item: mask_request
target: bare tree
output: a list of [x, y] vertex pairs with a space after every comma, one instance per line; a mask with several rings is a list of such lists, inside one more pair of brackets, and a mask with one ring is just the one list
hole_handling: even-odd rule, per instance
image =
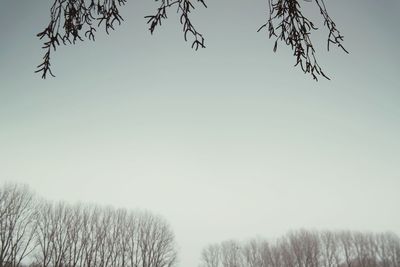
[[70, 220], [68, 220], [68, 224], [66, 228], [67, 234], [67, 248], [65, 258], [66, 265], [71, 267], [82, 266], [82, 259], [81, 261], [84, 246], [83, 245], [83, 209], [81, 205], [77, 205], [68, 209], [69, 217], [70, 215]]
[[71, 205], [62, 202], [56, 203], [43, 200], [37, 201], [27, 187], [15, 185], [7, 185], [0, 189], [0, 267], [17, 267], [22, 266], [22, 260], [32, 253], [32, 261], [30, 266], [35, 267], [123, 267], [173, 267], [177, 260], [177, 254], [174, 235], [168, 223], [162, 218], [147, 212], [128, 212], [124, 209], [104, 208], [96, 206]]
[[319, 267], [320, 265], [321, 260], [320, 241], [318, 233], [314, 231], [305, 231], [303, 235], [304, 243], [304, 244], [306, 248], [306, 256], [307, 258], [306, 263], [307, 261], [306, 266], [313, 267]]
[[274, 262], [275, 264], [275, 259], [269, 243], [267, 240], [262, 240], [258, 242], [258, 248], [260, 260], [259, 266], [264, 267], [275, 267]]
[[278, 246], [276, 245], [270, 247], [271, 256], [270, 261], [270, 265], [266, 265], [266, 266], [277, 267], [282, 267], [286, 265], [283, 265], [283, 263], [282, 256], [283, 256], [282, 252]]
[[204, 248], [201, 253], [201, 267], [220, 267], [220, 260], [221, 256], [220, 253], [220, 246], [217, 244], [211, 244]]
[[131, 212], [130, 212], [128, 216], [126, 230], [126, 234], [125, 236], [127, 244], [127, 254], [128, 262], [127, 266], [134, 267], [139, 267], [143, 265], [142, 260], [140, 247], [139, 240], [140, 242], [139, 223], [139, 218], [138, 214]]
[[[261, 246], [259, 242], [255, 239], [253, 239], [246, 243], [242, 246], [242, 252], [244, 260], [244, 266], [249, 267], [261, 267], [263, 262], [262, 257], [261, 250]], [[263, 247], [264, 250], [267, 247]]]
[[52, 218], [51, 218], [53, 211], [53, 204], [49, 202], [42, 201], [38, 208], [38, 212], [36, 220], [37, 224], [36, 238], [35, 239], [39, 248], [36, 255], [35, 255], [37, 263], [42, 267], [46, 267], [50, 265], [52, 255], [54, 247], [53, 244], [53, 240], [55, 233], [55, 229], [52, 224]]
[[290, 248], [296, 260], [296, 266], [299, 267], [305, 267], [307, 261], [306, 248], [303, 243], [304, 241], [302, 238], [302, 232], [290, 232], [288, 235], [288, 239], [290, 246]]
[[35, 201], [33, 195], [26, 186], [20, 186], [13, 184], [7, 184], [2, 188], [0, 190], [0, 266], [19, 266], [24, 258], [28, 256], [32, 252], [35, 247], [34, 241], [35, 223], [33, 219], [35, 215]]
[[352, 233], [349, 231], [343, 231], [337, 234], [338, 238], [338, 239], [340, 246], [339, 245], [340, 250], [344, 257], [344, 261], [347, 267], [352, 267], [354, 264], [354, 260], [356, 256], [356, 252], [354, 246]]
[[280, 252], [281, 257], [282, 261], [282, 266], [289, 267], [295, 267], [296, 265], [296, 255], [294, 254], [290, 244], [287, 238], [285, 236], [278, 241], [277, 245]]
[[71, 215], [70, 213], [71, 209], [64, 203], [58, 203], [54, 208], [52, 216], [52, 224], [55, 229], [53, 238], [52, 243], [53, 243], [52, 266], [56, 267], [60, 267], [65, 265], [66, 257], [66, 252], [67, 254], [69, 240], [68, 239], [69, 235], [68, 234], [68, 228], [71, 224], [70, 225]]
[[111, 262], [111, 266], [115, 267], [120, 266], [128, 266], [128, 245], [129, 241], [128, 234], [128, 212], [124, 209], [118, 209], [115, 213], [115, 218], [114, 223], [118, 226], [115, 230], [114, 236], [115, 240], [115, 250], [113, 254]]
[[377, 261], [375, 257], [375, 242], [372, 234], [366, 233], [356, 232], [354, 233], [353, 234], [353, 245], [355, 249], [356, 255], [355, 259], [359, 267], [370, 267], [375, 266], [377, 265]]
[[301, 231], [291, 232], [288, 235], [288, 241], [293, 255], [295, 256], [296, 266], [301, 267], [318, 267], [320, 264], [320, 247], [318, 233], [305, 230], [299, 230]]
[[140, 214], [138, 226], [139, 236], [139, 244], [142, 267], [170, 267], [175, 265], [177, 258], [177, 253], [175, 247], [174, 235], [169, 226], [161, 217], [153, 215], [147, 212]]
[[333, 232], [329, 231], [325, 231], [320, 234], [321, 242], [322, 265], [322, 266], [327, 267], [332, 267], [337, 266], [340, 264], [341, 260], [339, 257], [338, 247], [336, 236]]
[[[42, 78], [46, 78], [48, 73], [53, 76], [50, 65], [51, 53], [61, 44], [70, 44], [85, 38], [95, 41], [96, 27], [104, 26], [107, 33], [123, 21], [119, 8], [128, 1], [126, 0], [77, 0], [71, 1], [55, 0], [50, 10], [50, 21], [43, 31], [37, 34], [39, 38], [45, 40], [43, 47], [45, 51], [42, 64], [38, 65], [36, 72], [42, 73]], [[300, 0], [268, 0], [267, 22], [258, 29], [266, 28], [269, 38], [275, 37], [274, 53], [280, 40], [291, 48], [296, 59], [296, 66], [300, 66], [304, 73], [309, 73], [316, 81], [319, 75], [329, 79], [320, 66], [316, 58], [314, 46], [311, 40], [311, 33], [318, 29], [311, 20], [303, 15], [301, 8], [304, 2]], [[167, 14], [171, 8], [177, 11], [184, 35], [184, 39], [188, 41], [188, 36], [192, 36], [192, 49], [205, 48], [205, 41], [203, 36], [192, 23], [190, 16], [195, 7], [193, 3], [197, 2], [206, 7], [204, 0], [159, 0], [160, 4], [154, 15], [145, 16], [151, 33], [167, 18]], [[342, 44], [343, 38], [334, 22], [328, 13], [324, 0], [311, 0], [316, 4], [322, 16], [325, 25], [328, 29], [327, 47], [329, 51], [331, 43], [346, 51]]]
[[[343, 231], [337, 232], [325, 231], [321, 232], [302, 230], [289, 232], [274, 243], [270, 243], [265, 240], [252, 240], [242, 245], [235, 241], [226, 241], [221, 243], [221, 250], [222, 266], [225, 267], [237, 266], [242, 267], [400, 267], [400, 238], [396, 235], [392, 233], [374, 234], [370, 233]], [[208, 257], [202, 256], [202, 262], [210, 262], [203, 259]], [[242, 253], [242, 255], [235, 254], [239, 249]], [[211, 265], [203, 264], [204, 267], [210, 267]], [[204, 249], [203, 254], [208, 249]]]
[[37, 219], [37, 225], [36, 238], [39, 248], [36, 258], [42, 267], [52, 266], [57, 267], [65, 265], [65, 264], [69, 241], [68, 239], [69, 235], [69, 231], [68, 226], [71, 225], [70, 209], [63, 203], [54, 204], [52, 203], [43, 201], [39, 208]]
[[110, 239], [112, 238], [112, 227], [114, 226], [112, 221], [113, 215], [113, 210], [109, 208], [105, 210], [102, 210], [99, 222], [97, 228], [96, 242], [98, 246], [98, 252], [97, 266], [102, 266], [100, 267], [106, 266], [110, 258], [110, 251], [112, 251], [112, 246], [114, 245]]
[[393, 233], [388, 233], [385, 238], [387, 243], [388, 249], [389, 250], [388, 254], [390, 265], [391, 266], [396, 267], [400, 266], [400, 238], [396, 235]]
[[91, 267], [97, 266], [97, 262], [98, 256], [97, 258], [99, 244], [98, 239], [98, 228], [100, 213], [101, 212], [100, 208], [95, 206], [91, 207], [86, 207], [83, 212], [83, 227], [84, 231], [82, 243], [83, 247], [82, 261], [84, 266]]
[[232, 240], [230, 240], [221, 243], [221, 258], [222, 266], [225, 267], [239, 267], [243, 266], [243, 257], [241, 245], [236, 241]]

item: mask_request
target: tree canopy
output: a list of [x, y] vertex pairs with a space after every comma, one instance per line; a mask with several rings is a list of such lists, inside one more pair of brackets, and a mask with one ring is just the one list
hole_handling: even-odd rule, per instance
[[[54, 76], [51, 69], [51, 54], [60, 45], [74, 44], [78, 40], [88, 39], [94, 41], [97, 28], [103, 27], [107, 34], [123, 21], [120, 11], [120, 7], [126, 4], [127, 0], [55, 0], [50, 10], [50, 21], [43, 31], [37, 34], [39, 38], [44, 40], [43, 48], [45, 52], [42, 63], [38, 65], [35, 72], [40, 73], [44, 79], [49, 75]], [[273, 49], [275, 53], [280, 42], [290, 47], [296, 60], [295, 66], [299, 66], [305, 74], [309, 74], [317, 81], [319, 76], [330, 79], [323, 71], [317, 60], [316, 53], [311, 37], [311, 33], [318, 29], [311, 20], [302, 13], [302, 0], [268, 0], [268, 10], [265, 23], [257, 31], [265, 30], [270, 39], [275, 40]], [[154, 0], [160, 3], [154, 14], [145, 16], [150, 31], [152, 35], [156, 28], [161, 25], [163, 20], [167, 18], [167, 13], [174, 6], [177, 10], [185, 41], [191, 40], [191, 47], [196, 50], [200, 48], [205, 48], [205, 39], [192, 22], [190, 14], [195, 8], [195, 3], [207, 8], [205, 0]], [[316, 3], [324, 22], [324, 26], [328, 29], [327, 47], [328, 51], [331, 45], [337, 46], [347, 53], [349, 52], [342, 46], [343, 38], [335, 23], [328, 13], [324, 0], [303, 0], [309, 2]]]

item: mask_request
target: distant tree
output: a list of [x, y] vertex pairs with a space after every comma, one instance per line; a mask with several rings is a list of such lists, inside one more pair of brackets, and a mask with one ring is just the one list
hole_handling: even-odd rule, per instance
[[[45, 267], [51, 266], [56, 258], [54, 255], [57, 254], [56, 248], [58, 250], [56, 243], [56, 239], [60, 232], [62, 226], [59, 221], [56, 215], [56, 208], [54, 204], [46, 201], [42, 201], [38, 207], [38, 212], [36, 220], [37, 222], [37, 230], [35, 236], [36, 241], [38, 245], [38, 249], [36, 252], [35, 257], [37, 262], [40, 266]], [[59, 205], [58, 208], [62, 208]]]
[[67, 234], [67, 249], [65, 253], [65, 265], [72, 267], [82, 266], [82, 255], [84, 246], [83, 243], [83, 235], [84, 237], [83, 228], [83, 208], [80, 204], [72, 207], [69, 207], [67, 212], [69, 217], [68, 224], [66, 228]]
[[127, 213], [125, 209], [102, 208], [94, 206], [83, 207], [79, 206], [70, 206], [64, 203], [54, 204], [45, 201], [41, 206], [38, 218], [38, 230], [36, 236], [39, 248], [36, 252], [36, 264], [43, 267], [52, 266], [66, 266], [126, 267], [174, 267], [177, 257], [174, 235], [168, 224], [160, 217], [148, 213], [135, 212]]
[[155, 216], [146, 212], [139, 214], [138, 226], [139, 238], [139, 244], [142, 266], [145, 267], [171, 267], [175, 265], [177, 260], [177, 253], [175, 247], [174, 235], [169, 226], [161, 217]]
[[293, 267], [297, 266], [296, 263], [296, 255], [295, 255], [289, 242], [287, 237], [285, 236], [281, 238], [280, 238], [277, 243], [277, 248], [280, 253], [281, 257], [281, 263], [280, 261], [281, 266], [289, 267]]
[[304, 230], [299, 230], [301, 231], [291, 232], [288, 234], [288, 238], [291, 249], [295, 257], [298, 267], [304, 266], [317, 267], [320, 261], [320, 249], [319, 238], [317, 233]]
[[165, 267], [174, 267], [177, 261], [177, 254], [174, 234], [169, 225], [162, 217], [146, 212], [128, 211], [124, 209], [105, 208], [91, 205], [72, 205], [63, 202], [55, 203], [44, 200], [38, 201], [26, 186], [7, 184], [0, 188], [0, 267], [23, 267], [28, 265], [22, 260], [31, 261], [28, 266], [35, 267]]
[[247, 267], [261, 267], [262, 262], [263, 263], [262, 259], [261, 246], [257, 240], [253, 239], [243, 245], [242, 250], [242, 252], [244, 260], [244, 266]]
[[[120, 11], [120, 6], [125, 5], [128, 0], [55, 0], [50, 10], [50, 21], [44, 30], [36, 35], [41, 39], [45, 40], [43, 47], [45, 51], [42, 63], [38, 65], [36, 72], [42, 73], [42, 78], [46, 78], [48, 74], [54, 76], [51, 70], [51, 53], [61, 44], [74, 44], [77, 40], [81, 41], [85, 38], [95, 41], [96, 28], [103, 26], [107, 34], [123, 21]], [[261, 26], [258, 31], [266, 28], [269, 38], [275, 38], [273, 52], [277, 50], [278, 42], [282, 42], [291, 48], [296, 59], [295, 66], [300, 66], [304, 73], [308, 73], [317, 81], [319, 75], [329, 79], [320, 66], [317, 60], [315, 50], [311, 38], [311, 33], [318, 29], [309, 18], [305, 17], [302, 11], [303, 1], [314, 2], [321, 13], [325, 26], [328, 30], [327, 49], [332, 45], [336, 45], [347, 53], [346, 49], [342, 46], [343, 37], [337, 28], [335, 23], [328, 13], [324, 0], [268, 0], [268, 9], [266, 23]], [[154, 0], [161, 3], [154, 14], [146, 17], [150, 32], [153, 33], [167, 16], [168, 11], [173, 7], [177, 10], [186, 42], [191, 37], [193, 49], [205, 48], [205, 39], [192, 22], [190, 14], [195, 7], [194, 1], [207, 8], [205, 0]]]
[[26, 186], [21, 186], [13, 184], [7, 184], [2, 188], [0, 188], [0, 267], [8, 266], [13, 267], [20, 266], [22, 260], [26, 257], [35, 249], [34, 238], [34, 233], [36, 228], [35, 219], [35, 200], [33, 195]]
[[[269, 254], [266, 254], [266, 262], [267, 263], [262, 266], [275, 267], [282, 267], [284, 266], [282, 262], [282, 252], [281, 252], [279, 247], [277, 246], [269, 246], [270, 256], [269, 258], [267, 255]], [[264, 255], [263, 258], [265, 257]]]
[[352, 267], [353, 262], [355, 257], [356, 257], [356, 252], [354, 247], [353, 238], [353, 233], [349, 231], [343, 231], [339, 233], [338, 234], [338, 240], [341, 254], [344, 256], [344, 262], [346, 267]]
[[217, 244], [211, 244], [213, 245], [209, 245], [202, 250], [201, 255], [201, 262], [200, 267], [220, 267], [220, 261], [221, 256], [220, 253], [220, 246]]
[[[252, 240], [243, 244], [236, 241], [227, 241], [220, 243], [221, 250], [222, 267], [335, 267], [400, 267], [400, 238], [396, 235], [392, 233], [379, 233], [377, 234], [345, 231], [335, 232], [325, 231], [321, 232], [302, 230], [290, 232], [280, 238], [274, 243], [270, 243], [265, 240]], [[201, 259], [203, 264], [211, 261], [204, 261], [209, 257], [210, 245], [203, 250]], [[221, 265], [202, 264], [201, 267], [213, 267]], [[207, 257], [202, 256], [206, 253]]]
[[321, 244], [322, 264], [327, 267], [333, 267], [338, 265], [341, 261], [339, 258], [339, 254], [338, 252], [336, 235], [333, 232], [329, 231], [325, 231], [320, 234]]
[[230, 240], [221, 243], [221, 257], [222, 267], [242, 267], [244, 262], [241, 243], [240, 245], [236, 240]]

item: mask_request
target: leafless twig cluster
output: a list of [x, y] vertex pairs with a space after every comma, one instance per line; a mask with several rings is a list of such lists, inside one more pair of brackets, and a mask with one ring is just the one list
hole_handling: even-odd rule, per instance
[[[119, 11], [119, 7], [125, 4], [128, 0], [55, 0], [51, 9], [50, 23], [43, 31], [37, 34], [38, 38], [46, 40], [42, 48], [45, 50], [42, 63], [37, 66], [36, 72], [42, 74], [42, 78], [46, 78], [48, 74], [54, 77], [51, 68], [51, 52], [55, 50], [61, 44], [74, 44], [78, 40], [83, 41], [83, 36], [94, 41], [95, 37], [96, 28], [104, 24], [107, 35], [111, 29], [113, 31], [116, 24], [120, 25], [123, 19]], [[161, 5], [157, 10], [155, 15], [146, 16], [150, 32], [153, 33], [156, 27], [161, 24], [162, 20], [167, 18], [167, 10], [175, 6], [180, 16], [180, 21], [183, 26], [184, 38], [187, 42], [189, 34], [193, 36], [192, 49], [205, 48], [204, 39], [201, 33], [197, 31], [190, 19], [190, 13], [195, 8], [191, 0], [161, 0]], [[204, 0], [196, 0], [199, 2], [206, 7]]]
[[[74, 43], [84, 37], [94, 41], [96, 28], [104, 24], [107, 33], [123, 20], [119, 11], [119, 7], [125, 4], [127, 0], [56, 0], [51, 8], [51, 19], [49, 25], [37, 36], [45, 40], [43, 47], [45, 51], [42, 64], [38, 65], [36, 72], [42, 73], [42, 78], [46, 78], [48, 73], [53, 76], [50, 61], [51, 52], [55, 50], [61, 44]], [[269, 21], [258, 29], [268, 28], [269, 38], [275, 37], [274, 53], [277, 49], [278, 41], [282, 41], [292, 49], [296, 58], [296, 66], [300, 66], [304, 73], [310, 73], [314, 79], [318, 81], [318, 74], [330, 79], [322, 70], [316, 58], [316, 52], [310, 37], [312, 32], [318, 28], [308, 18], [304, 16], [301, 10], [300, 0], [268, 0], [269, 8]], [[188, 35], [193, 36], [192, 46], [195, 50], [206, 47], [203, 35], [196, 29], [191, 20], [190, 14], [194, 8], [193, 0], [160, 0], [160, 5], [154, 15], [145, 16], [151, 33], [155, 31], [156, 27], [161, 25], [163, 20], [167, 18], [168, 9], [175, 7], [183, 27], [184, 39], [188, 41]], [[324, 20], [324, 25], [329, 29], [328, 42], [328, 51], [331, 43], [346, 51], [342, 44], [343, 38], [327, 11], [324, 0], [309, 0], [316, 3]], [[195, 0], [206, 7], [204, 0]]]
[[291, 232], [282, 237], [275, 242], [271, 242], [261, 239], [256, 239], [243, 243], [232, 240], [223, 242], [219, 244], [210, 245], [204, 248], [201, 255], [201, 267], [400, 267], [400, 238], [393, 233], [380, 233], [376, 234], [359, 232], [341, 231], [334, 232], [328, 231], [319, 232], [303, 230]]
[[78, 205], [72, 205], [37, 200], [27, 188], [15, 185], [7, 185], [0, 190], [0, 267], [15, 267], [22, 266], [22, 259], [31, 259], [30, 267], [91, 267], [171, 267], [175, 265], [177, 257], [174, 236], [168, 224], [160, 217], [147, 212], [129, 212], [123, 209], [105, 208], [96, 206]]
[[[316, 58], [316, 52], [310, 37], [313, 30], [319, 29], [308, 18], [304, 16], [301, 10], [300, 0], [268, 0], [269, 8], [269, 17], [268, 22], [261, 26], [258, 31], [264, 28], [267, 28], [269, 34], [269, 38], [275, 38], [275, 42], [273, 50], [275, 53], [278, 45], [278, 41], [282, 41], [292, 49], [296, 58], [296, 62], [295, 66], [300, 66], [304, 73], [308, 73], [312, 75], [313, 79], [318, 80], [318, 75], [321, 75], [327, 79], [330, 79], [322, 70]], [[324, 20], [324, 25], [329, 29], [328, 42], [328, 51], [330, 43], [337, 45], [347, 53], [347, 50], [342, 46], [343, 36], [341, 35], [334, 22], [329, 15], [325, 6], [324, 0], [314, 0], [318, 7]]]
[[[190, 12], [194, 9], [194, 6], [190, 0], [161, 0], [161, 4], [157, 11], [155, 15], [145, 16], [149, 20], [146, 22], [150, 25], [149, 29], [152, 34], [157, 26], [157, 25], [161, 25], [162, 20], [167, 18], [167, 9], [176, 6], [179, 14], [180, 12], [180, 22], [183, 26], [184, 38], [187, 42], [187, 35], [190, 34], [194, 37], [194, 41], [192, 42], [192, 46], [196, 51], [200, 47], [205, 48], [204, 42], [204, 38], [201, 33], [198, 32], [192, 23], [189, 16]], [[196, 0], [199, 2], [205, 7], [207, 7], [204, 0]]]
[[95, 41], [95, 28], [104, 24], [106, 32], [109, 33], [110, 29], [114, 29], [115, 24], [121, 24], [122, 18], [119, 11], [119, 6], [124, 5], [127, 0], [55, 0], [50, 10], [50, 22], [46, 28], [41, 32], [37, 34], [38, 38], [46, 40], [42, 48], [46, 51], [41, 64], [37, 66], [36, 72], [42, 73], [42, 78], [46, 78], [48, 73], [54, 77], [50, 67], [50, 61], [51, 51], [56, 49], [60, 44], [74, 43], [78, 40], [83, 40], [83, 35], [91, 40]]

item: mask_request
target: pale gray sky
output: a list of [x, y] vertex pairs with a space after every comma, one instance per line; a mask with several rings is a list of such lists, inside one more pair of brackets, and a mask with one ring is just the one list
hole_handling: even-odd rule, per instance
[[[207, 1], [208, 9], [198, 8], [193, 15], [197, 27], [205, 34], [207, 49], [195, 52], [184, 41], [174, 13], [152, 37], [148, 32], [143, 16], [151, 14], [157, 5], [152, 1], [130, 1], [122, 11], [126, 22], [108, 37], [100, 33], [95, 44], [88, 41], [72, 47], [61, 47], [53, 57], [53, 69], [57, 77], [45, 80], [33, 72], [42, 57], [41, 43], [35, 36], [48, 22], [50, 0], [1, 0], [0, 8], [0, 182], [9, 181], [26, 183], [40, 195], [49, 199], [110, 204], [120, 207], [148, 209], [161, 214], [172, 224], [180, 247], [180, 267], [197, 266], [201, 248], [206, 244], [230, 238], [244, 239], [256, 236], [274, 237], [296, 228], [341, 229], [400, 232], [400, 86], [399, 19], [400, 2], [396, 0], [326, 0], [328, 9], [344, 35], [349, 56], [334, 48], [330, 53], [324, 52], [326, 32], [316, 34], [321, 65], [333, 79], [317, 83], [294, 67], [291, 52], [281, 46], [276, 55], [272, 53], [273, 42], [256, 30], [264, 21], [266, 1]], [[313, 9], [309, 13], [317, 19], [317, 11]]]

